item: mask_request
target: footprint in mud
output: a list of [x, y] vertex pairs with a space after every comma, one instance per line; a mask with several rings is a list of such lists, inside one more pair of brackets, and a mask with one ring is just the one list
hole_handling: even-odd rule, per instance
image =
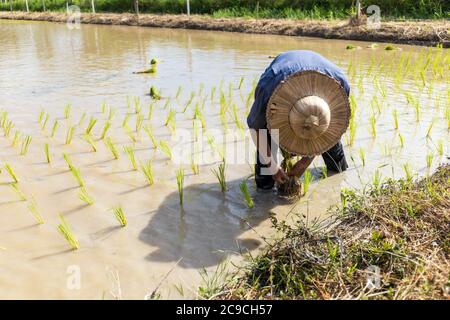
[[200, 268], [216, 265], [231, 253], [236, 252], [255, 249], [261, 245], [263, 241], [255, 234], [255, 239], [238, 239], [241, 234], [249, 230], [249, 226], [246, 221], [254, 228], [270, 217], [270, 210], [278, 205], [286, 203], [286, 200], [280, 199], [276, 195], [256, 193], [254, 188], [251, 192], [256, 206], [252, 209], [247, 209], [243, 202], [239, 187], [240, 180], [226, 182], [229, 190], [225, 194], [220, 191], [218, 184], [214, 183], [208, 184], [197, 184], [186, 187], [184, 191], [185, 195], [184, 208], [180, 209], [178, 192], [171, 193], [164, 201], [139, 235], [140, 240], [159, 249], [150, 253], [146, 258], [151, 261], [170, 262], [175, 262], [182, 258], [179, 265], [185, 268]]

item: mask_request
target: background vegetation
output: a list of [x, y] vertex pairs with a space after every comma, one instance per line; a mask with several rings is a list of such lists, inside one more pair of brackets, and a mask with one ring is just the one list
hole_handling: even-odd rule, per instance
[[[217, 17], [246, 17], [303, 19], [307, 18], [324, 19], [344, 18], [353, 12], [355, 0], [190, 0], [191, 14], [205, 14]], [[444, 0], [378, 0], [374, 1], [381, 9], [382, 18], [450, 18], [450, 1]], [[186, 0], [139, 0], [140, 11], [148, 13], [165, 13], [178, 14], [186, 12]], [[133, 12], [133, 0], [95, 0], [96, 12]], [[84, 11], [91, 11], [91, 0], [45, 0], [46, 10], [57, 11], [65, 10], [66, 3], [77, 5]], [[28, 0], [30, 11], [43, 11], [42, 0]], [[25, 10], [25, 0], [12, 0], [13, 10]], [[5, 3], [0, 3], [0, 10], [10, 10], [9, 0]], [[364, 5], [368, 5], [372, 2], [362, 1]]]

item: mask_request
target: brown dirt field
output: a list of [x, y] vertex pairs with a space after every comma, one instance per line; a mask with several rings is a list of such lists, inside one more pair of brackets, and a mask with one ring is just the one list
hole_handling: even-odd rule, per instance
[[[411, 21], [404, 22], [400, 21], [381, 22], [381, 27], [377, 29], [370, 29], [366, 25], [354, 26], [347, 21], [343, 20], [328, 21], [320, 20], [255, 19], [237, 18], [214, 18], [207, 16], [194, 15], [189, 17], [185, 15], [165, 15], [143, 14], [138, 16], [127, 13], [118, 14], [112, 13], [101, 13], [97, 14], [81, 13], [81, 23], [123, 25], [153, 27], [194, 29], [263, 34], [271, 34], [293, 36], [305, 36], [325, 38], [385, 42], [431, 46], [442, 43], [445, 48], [450, 47], [450, 22], [445, 20]], [[64, 13], [48, 12], [35, 12], [31, 13], [21, 12], [0, 12], [0, 19], [27, 20], [62, 22], [66, 22], [68, 16]]]

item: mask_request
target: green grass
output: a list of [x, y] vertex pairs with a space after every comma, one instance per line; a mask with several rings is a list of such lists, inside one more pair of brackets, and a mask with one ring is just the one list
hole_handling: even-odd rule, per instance
[[117, 220], [120, 224], [123, 228], [124, 227], [127, 225], [127, 221], [122, 207], [120, 206], [116, 206], [112, 208], [112, 210]]
[[59, 214], [60, 219], [61, 223], [57, 226], [57, 229], [63, 236], [66, 240], [72, 249], [75, 250], [79, 248], [79, 243], [77, 239], [73, 233], [69, 225], [62, 214]]

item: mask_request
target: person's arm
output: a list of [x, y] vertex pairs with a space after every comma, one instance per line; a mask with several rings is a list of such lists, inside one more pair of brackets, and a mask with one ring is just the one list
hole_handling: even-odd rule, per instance
[[[259, 155], [263, 158], [261, 162], [268, 165], [270, 167], [272, 164], [273, 159], [272, 156], [272, 151], [270, 147], [269, 143], [267, 139], [264, 139], [267, 141], [260, 141], [260, 129], [255, 129], [256, 135], [256, 146], [258, 150]], [[284, 171], [278, 164], [275, 172], [272, 176], [272, 177], [276, 182], [281, 183], [285, 183], [288, 179], [288, 177]], [[261, 145], [263, 142], [265, 145]], [[266, 153], [263, 152], [266, 151]]]
[[313, 162], [314, 158], [314, 157], [308, 158], [310, 157], [302, 157], [293, 167], [289, 172], [288, 175], [290, 176], [294, 176], [299, 177], [303, 175], [303, 174], [312, 162]]

